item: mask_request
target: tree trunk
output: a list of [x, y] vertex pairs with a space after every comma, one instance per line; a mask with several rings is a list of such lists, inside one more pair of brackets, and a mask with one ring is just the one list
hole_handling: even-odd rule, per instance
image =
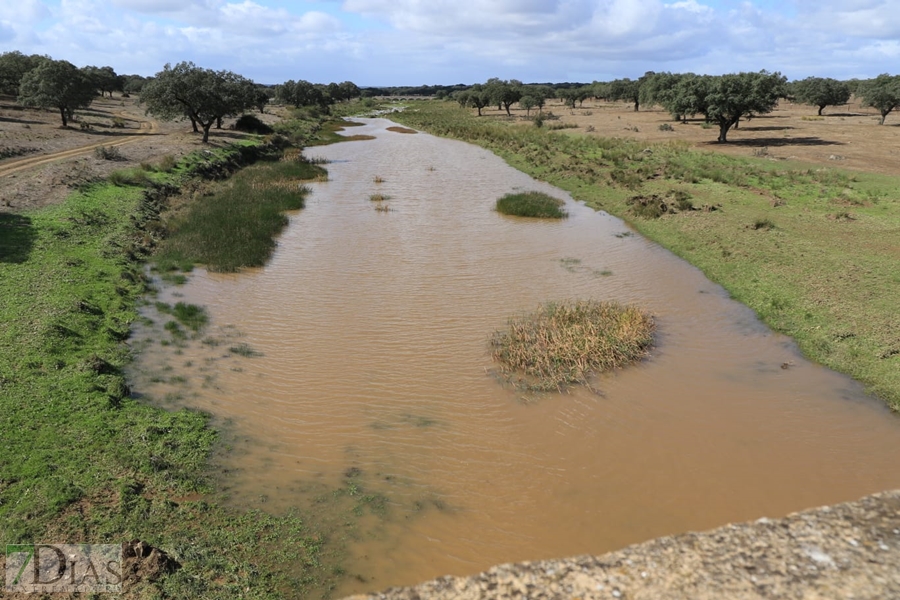
[[211, 119], [208, 123], [204, 124], [203, 125], [203, 134], [202, 143], [208, 143], [209, 132], [213, 122]]
[[820, 105], [818, 109], [818, 115], [821, 116], [822, 116], [822, 112], [826, 105]]
[[482, 117], [481, 108], [479, 105], [477, 108], [479, 118], [481, 115]]
[[639, 111], [639, 104], [640, 104], [638, 99], [635, 99], [634, 102], [634, 111], [637, 112]]
[[508, 116], [511, 116], [510, 109], [510, 104], [504, 104], [505, 109]]
[[881, 112], [881, 120], [879, 124], [883, 125], [887, 116], [891, 111], [893, 107], [892, 107], [888, 109], [887, 110], [883, 109], [879, 112]]
[[66, 109], [62, 107], [60, 107], [60, 111], [62, 122], [63, 127], [67, 127], [67, 116]]
[[197, 120], [193, 115], [189, 116], [191, 122], [193, 131], [194, 133], [198, 133], [199, 131]]
[[727, 143], [727, 133], [732, 124], [732, 121], [719, 120], [720, 133], [717, 141], [720, 143]]
[[222, 117], [217, 117], [216, 120], [216, 129], [221, 129], [222, 127]]

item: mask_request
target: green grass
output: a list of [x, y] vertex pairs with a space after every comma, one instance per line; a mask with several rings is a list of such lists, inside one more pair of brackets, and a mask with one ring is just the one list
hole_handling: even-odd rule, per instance
[[533, 191], [507, 194], [496, 201], [496, 210], [502, 214], [538, 218], [563, 218], [567, 216], [567, 212], [562, 207], [565, 202], [541, 192]]
[[500, 364], [503, 371], [512, 380], [518, 375], [526, 376], [519, 383], [530, 389], [547, 390], [561, 390], [572, 384], [585, 383], [590, 375], [622, 367], [645, 356], [652, 343], [655, 326], [652, 317], [638, 308], [611, 302], [589, 301], [575, 301], [543, 304], [536, 311], [509, 319], [506, 330], [495, 331], [490, 340], [492, 358]]
[[235, 174], [226, 184], [222, 185], [211, 195], [199, 197], [167, 225], [170, 233], [157, 254], [156, 261], [161, 271], [168, 271], [178, 267], [184, 269], [195, 263], [204, 264], [212, 271], [231, 272], [247, 267], [262, 266], [267, 261], [277, 244], [274, 238], [286, 225], [289, 220], [284, 211], [302, 209], [309, 189], [300, 182], [318, 177], [324, 172], [322, 168], [302, 161], [277, 161], [269, 160], [248, 167]]
[[[771, 327], [794, 338], [807, 357], [856, 379], [893, 408], [900, 410], [900, 319], [896, 298], [900, 298], [900, 257], [896, 241], [900, 236], [900, 177], [881, 176], [786, 161], [734, 157], [693, 149], [681, 142], [651, 144], [625, 139], [611, 139], [557, 132], [476, 117], [450, 102], [417, 102], [391, 119], [419, 130], [472, 142], [494, 151], [516, 168], [567, 190], [573, 197], [628, 221], [635, 229], [702, 269], [710, 279], [724, 286], [733, 297], [751, 308]], [[693, 210], [669, 211], [658, 218], [644, 218], [633, 213], [629, 200], [636, 195], [670, 197], [673, 185], [689, 195]], [[852, 209], [852, 219], [840, 216]]]
[[[129, 592], [131, 597], [161, 598], [226, 597], [263, 598], [304, 595], [309, 589], [328, 590], [339, 575], [339, 544], [297, 512], [279, 517], [225, 507], [210, 479], [209, 456], [219, 442], [206, 414], [192, 410], [166, 411], [131, 396], [124, 373], [131, 352], [125, 344], [139, 299], [148, 291], [141, 264], [161, 234], [159, 211], [168, 202], [158, 185], [178, 186], [193, 172], [222, 172], [212, 158], [234, 159], [240, 148], [190, 156], [172, 166], [169, 175], [153, 174], [155, 186], [133, 185], [126, 180], [96, 184], [71, 195], [63, 204], [24, 214], [0, 214], [0, 392], [0, 538], [6, 543], [71, 542], [118, 543], [137, 538], [165, 550], [183, 565], [178, 571], [155, 582], [144, 581]], [[162, 305], [173, 317], [170, 332], [202, 329], [207, 317], [201, 308], [180, 302], [173, 307]]]

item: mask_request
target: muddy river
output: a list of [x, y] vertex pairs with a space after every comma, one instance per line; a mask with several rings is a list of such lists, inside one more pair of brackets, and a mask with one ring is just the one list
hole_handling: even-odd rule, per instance
[[[773, 333], [692, 266], [634, 233], [621, 220], [574, 203], [564, 192], [531, 179], [479, 147], [425, 135], [388, 132], [389, 121], [373, 118], [351, 132], [377, 138], [312, 149], [309, 155], [328, 159], [329, 182], [315, 184], [304, 210], [294, 213], [269, 266], [231, 276], [196, 271], [185, 285], [163, 288], [157, 300], [207, 306], [211, 321], [202, 338], [175, 346], [149, 342], [139, 361], [134, 388], [166, 406], [193, 406], [210, 412], [225, 431], [232, 451], [218, 459], [226, 473], [221, 481], [234, 502], [277, 512], [295, 506], [308, 510], [328, 490], [341, 489], [360, 523], [346, 538], [348, 576], [335, 595], [413, 583], [444, 574], [469, 574], [503, 562], [602, 552], [654, 537], [794, 511], [900, 486], [900, 421], [850, 379], [802, 359], [791, 340]], [[657, 346], [646, 361], [564, 394], [528, 395], [504, 385], [493, 375], [486, 339], [510, 317], [550, 299], [591, 298], [636, 303], [654, 313], [658, 324]], [[499, 195], [533, 188], [567, 200], [568, 220], [531, 220], [501, 216], [491, 209]], [[145, 328], [136, 339], [157, 340], [160, 331]], [[374, 193], [389, 196], [380, 204], [369, 199]]]

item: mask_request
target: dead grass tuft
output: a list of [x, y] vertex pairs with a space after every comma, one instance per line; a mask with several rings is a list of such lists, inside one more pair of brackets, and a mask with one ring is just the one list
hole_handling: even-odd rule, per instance
[[612, 302], [588, 300], [556, 302], [541, 304], [535, 312], [510, 318], [506, 330], [495, 331], [490, 338], [492, 358], [501, 364], [501, 371], [512, 381], [516, 373], [526, 376], [517, 382], [531, 390], [562, 390], [572, 384], [585, 383], [590, 375], [621, 367], [644, 357], [652, 344], [655, 325], [651, 316], [639, 308]]

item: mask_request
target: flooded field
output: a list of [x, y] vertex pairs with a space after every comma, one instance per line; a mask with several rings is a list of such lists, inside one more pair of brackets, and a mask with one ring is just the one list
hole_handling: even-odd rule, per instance
[[[189, 406], [208, 411], [224, 429], [232, 450], [218, 460], [226, 470], [221, 482], [236, 503], [278, 512], [294, 507], [313, 511], [331, 489], [354, 501], [360, 524], [347, 539], [347, 577], [334, 596], [410, 583], [441, 575], [474, 573], [497, 563], [607, 551], [654, 537], [842, 501], [900, 485], [900, 420], [848, 378], [803, 360], [790, 340], [766, 330], [751, 312], [685, 262], [631, 232], [619, 219], [579, 206], [558, 189], [532, 180], [485, 150], [458, 142], [386, 129], [393, 123], [373, 118], [352, 131], [377, 139], [316, 148], [309, 155], [328, 159], [329, 183], [315, 183], [306, 209], [294, 214], [268, 267], [235, 275], [194, 272], [186, 285], [162, 289], [157, 300], [207, 306], [211, 324], [197, 339], [161, 345], [163, 320], [136, 333], [136, 344], [143, 349], [133, 378], [136, 391], [166, 406]], [[586, 298], [636, 303], [657, 318], [657, 344], [648, 360], [565, 394], [525, 394], [502, 383], [494, 374], [486, 340], [514, 314], [534, 309], [541, 301]], [[505, 217], [491, 210], [498, 196], [517, 190], [538, 190], [567, 200], [568, 220], [548, 221]]]

